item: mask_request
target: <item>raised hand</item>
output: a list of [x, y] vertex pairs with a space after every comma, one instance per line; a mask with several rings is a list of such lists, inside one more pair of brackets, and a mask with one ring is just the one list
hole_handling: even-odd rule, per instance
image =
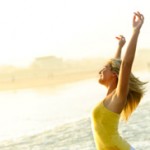
[[117, 50], [115, 54], [114, 58], [119, 59], [121, 58], [121, 54], [122, 48], [126, 42], [125, 37], [121, 35], [120, 35], [115, 38], [119, 40]]
[[118, 46], [119, 45], [121, 47], [123, 47], [126, 42], [126, 40], [124, 36], [122, 35], [120, 35], [115, 38], [119, 40]]
[[138, 12], [134, 12], [133, 21], [132, 22], [133, 30], [135, 31], [139, 31], [142, 26], [142, 25], [144, 21], [144, 17], [141, 13], [137, 11]]

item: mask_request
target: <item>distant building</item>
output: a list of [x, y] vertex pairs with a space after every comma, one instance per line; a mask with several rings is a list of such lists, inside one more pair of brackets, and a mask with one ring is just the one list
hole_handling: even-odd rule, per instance
[[40, 69], [53, 70], [61, 68], [63, 66], [63, 62], [62, 58], [58, 58], [54, 56], [42, 56], [44, 57], [40, 57], [36, 58], [32, 64], [32, 67], [36, 69]]

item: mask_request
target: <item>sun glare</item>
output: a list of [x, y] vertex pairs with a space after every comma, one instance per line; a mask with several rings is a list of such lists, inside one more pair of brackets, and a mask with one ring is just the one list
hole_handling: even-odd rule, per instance
[[[118, 0], [114, 2], [119, 4], [115, 6], [113, 1], [104, 1], [100, 0], [88, 1], [85, 0], [81, 1], [77, 0], [77, 1], [68, 0], [64, 1], [59, 0], [53, 1], [47, 1], [49, 0], [41, 1], [32, 0], [30, 1], [14, 1], [9, 0], [5, 1], [0, 1], [0, 42], [1, 40], [0, 48], [1, 52], [0, 59], [0, 65], [10, 64], [11, 65], [24, 66], [28, 66], [36, 57], [43, 56], [56, 56], [61, 57], [65, 59], [77, 59], [89, 57], [93, 57], [100, 56], [105, 57], [113, 54], [116, 45], [115, 36], [119, 34], [124, 34], [127, 38], [131, 30], [131, 26], [129, 23], [132, 18], [132, 13], [137, 10], [141, 11], [145, 14], [145, 18], [150, 18], [149, 17], [149, 8], [147, 2], [138, 1], [133, 0], [132, 2], [128, 0], [123, 2]], [[141, 37], [144, 40], [141, 40], [139, 46], [146, 48], [150, 48], [149, 41], [148, 41], [150, 21], [147, 19], [146, 20]]]

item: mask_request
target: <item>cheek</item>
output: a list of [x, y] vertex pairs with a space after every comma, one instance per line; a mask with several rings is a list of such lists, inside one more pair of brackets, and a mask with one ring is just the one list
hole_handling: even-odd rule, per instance
[[102, 80], [106, 81], [110, 81], [113, 77], [112, 73], [110, 72], [104, 72], [101, 77]]
[[98, 81], [101, 85], [102, 84], [104, 83], [104, 80], [100, 78]]
[[104, 84], [107, 80], [107, 75], [103, 73], [101, 73], [99, 78], [99, 82], [100, 84]]

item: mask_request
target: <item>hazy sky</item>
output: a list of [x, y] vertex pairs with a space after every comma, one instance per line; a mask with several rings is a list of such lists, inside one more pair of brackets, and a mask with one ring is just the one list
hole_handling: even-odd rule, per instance
[[144, 14], [145, 18], [145, 22], [142, 29], [139, 40], [138, 48], [150, 48], [149, 36], [150, 32], [150, 18], [149, 1], [143, 0], [71, 0], [0, 0], [0, 49], [1, 53], [0, 58], [0, 65], [7, 64], [25, 66], [29, 64], [36, 57], [48, 55], [55, 55], [59, 57], [68, 58], [80, 58], [102, 56], [108, 56], [113, 54], [117, 45], [117, 40], [116, 42], [115, 36], [119, 34], [123, 34], [127, 38], [127, 42], [128, 42], [132, 29], [132, 22], [133, 12], [139, 10]]

